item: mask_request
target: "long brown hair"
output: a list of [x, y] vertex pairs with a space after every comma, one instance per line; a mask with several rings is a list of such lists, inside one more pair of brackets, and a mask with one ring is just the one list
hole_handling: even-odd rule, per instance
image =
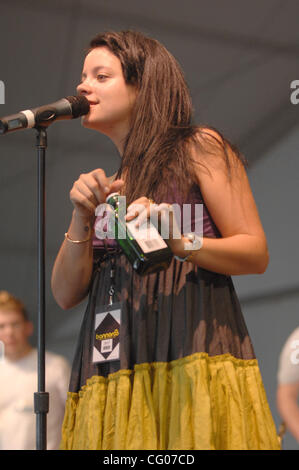
[[[193, 122], [193, 110], [189, 90], [182, 71], [177, 61], [161, 43], [137, 31], [128, 31], [100, 33], [91, 40], [89, 51], [97, 47], [105, 46], [120, 60], [126, 84], [136, 86], [138, 93], [132, 113], [130, 130], [126, 138], [121, 163], [116, 177], [125, 177], [125, 192], [128, 204], [142, 195], [154, 198], [159, 203], [170, 193], [173, 181], [184, 198], [187, 194], [191, 185], [195, 181], [194, 162], [190, 154], [190, 142], [196, 144], [202, 154], [212, 152], [220, 146], [229, 168], [229, 161], [227, 153], [229, 142], [223, 138], [215, 139], [215, 145], [210, 145], [213, 139], [209, 138], [208, 146], [204, 144], [207, 126], [196, 126]], [[200, 131], [201, 139], [197, 138]]]

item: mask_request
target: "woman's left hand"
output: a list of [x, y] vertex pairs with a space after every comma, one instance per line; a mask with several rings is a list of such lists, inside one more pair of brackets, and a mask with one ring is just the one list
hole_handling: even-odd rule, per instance
[[164, 240], [166, 240], [173, 253], [178, 256], [186, 256], [186, 252], [184, 248], [184, 237], [182, 237], [181, 232], [178, 226], [173, 207], [171, 204], [166, 203], [156, 204], [148, 198], [143, 196], [137, 199], [129, 205], [125, 219], [128, 223], [129, 222], [136, 218], [135, 227], [137, 228], [141, 226], [148, 218], [159, 231]]

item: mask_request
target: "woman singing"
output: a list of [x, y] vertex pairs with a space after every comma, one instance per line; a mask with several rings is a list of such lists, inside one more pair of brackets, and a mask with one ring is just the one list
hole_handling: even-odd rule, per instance
[[[231, 278], [232, 274], [263, 274], [268, 264], [267, 242], [247, 177], [242, 156], [218, 131], [192, 122], [192, 104], [182, 71], [173, 56], [157, 41], [138, 32], [122, 31], [99, 34], [92, 40], [84, 62], [81, 82], [76, 90], [90, 102], [90, 112], [82, 119], [83, 126], [106, 135], [113, 141], [121, 157], [119, 169], [115, 175], [108, 177], [103, 169], [98, 168], [80, 176], [71, 189], [70, 198], [74, 207], [71, 221], [53, 268], [52, 289], [56, 300], [63, 309], [71, 308], [88, 296], [89, 301], [82, 324], [73, 365], [62, 433], [61, 449], [279, 449], [279, 444], [257, 362]], [[127, 221], [149, 214], [153, 200], [156, 204], [203, 205], [203, 237], [200, 249], [186, 251], [185, 245], [191, 238], [183, 231], [178, 239], [170, 235], [168, 243], [174, 255], [168, 269], [141, 276], [136, 272], [114, 239], [99, 240], [94, 233], [96, 208], [114, 191], [124, 195], [128, 206]], [[118, 360], [98, 362], [93, 360], [95, 317], [102, 307], [109, 303], [109, 288], [113, 280], [114, 301], [121, 305], [121, 318]], [[135, 204], [139, 204], [140, 211], [133, 211]], [[191, 224], [196, 223], [193, 209]]]

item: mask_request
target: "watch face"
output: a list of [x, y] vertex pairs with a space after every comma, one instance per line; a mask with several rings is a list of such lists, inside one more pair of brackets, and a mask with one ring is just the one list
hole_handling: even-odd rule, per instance
[[194, 233], [188, 233], [184, 236], [191, 242], [188, 248], [187, 249], [188, 244], [185, 244], [186, 249], [194, 250], [198, 250], [201, 248], [202, 244], [202, 237], [201, 237]]

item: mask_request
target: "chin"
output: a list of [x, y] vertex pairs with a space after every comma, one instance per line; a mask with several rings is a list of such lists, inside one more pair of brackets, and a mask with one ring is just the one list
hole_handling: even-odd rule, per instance
[[81, 121], [81, 125], [85, 128], [96, 130], [98, 130], [99, 125], [95, 122], [86, 118], [83, 117]]
[[86, 116], [82, 116], [81, 121], [81, 125], [84, 127], [88, 127], [89, 122], [87, 117]]

